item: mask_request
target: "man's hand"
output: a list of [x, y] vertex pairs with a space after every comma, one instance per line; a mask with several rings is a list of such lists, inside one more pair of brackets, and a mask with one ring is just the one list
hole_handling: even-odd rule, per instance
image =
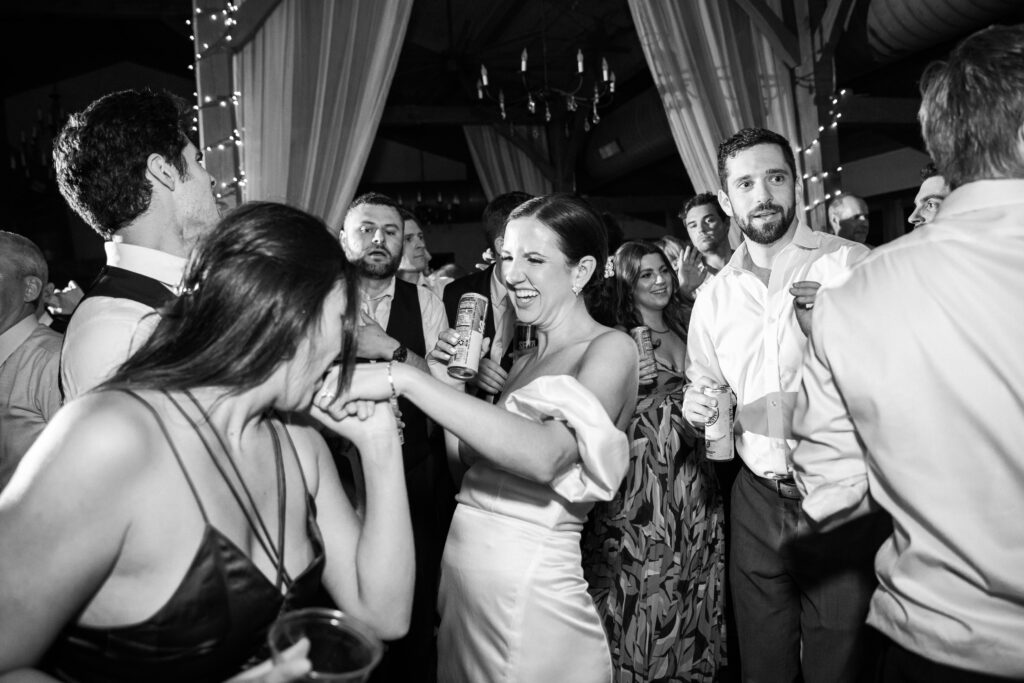
[[701, 377], [692, 384], [688, 385], [684, 394], [682, 412], [683, 416], [695, 429], [702, 431], [708, 422], [717, 412], [717, 399], [704, 393], [703, 388], [718, 385], [715, 381], [707, 377]]
[[683, 251], [674, 266], [679, 282], [680, 291], [687, 297], [693, 299], [695, 291], [704, 281], [708, 273], [699, 251], [691, 246], [687, 246]]
[[74, 280], [70, 280], [68, 284], [65, 288], [58, 290], [53, 290], [48, 292], [44, 302], [52, 313], [69, 315], [73, 312], [85, 294]]
[[817, 282], [813, 281], [800, 281], [794, 283], [789, 290], [794, 297], [794, 308], [796, 317], [800, 328], [806, 336], [810, 337], [812, 326], [812, 310], [814, 305], [817, 292], [821, 285]]
[[357, 335], [357, 355], [362, 358], [373, 360], [390, 360], [400, 344], [397, 340], [389, 336], [381, 326], [370, 316], [364, 312], [360, 312], [360, 324]]

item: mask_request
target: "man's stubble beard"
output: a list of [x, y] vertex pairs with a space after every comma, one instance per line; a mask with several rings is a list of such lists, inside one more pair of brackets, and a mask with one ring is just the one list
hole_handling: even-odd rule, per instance
[[758, 211], [766, 209], [779, 209], [782, 213], [782, 219], [765, 223], [759, 228], [754, 228], [750, 219], [738, 215], [733, 217], [742, 233], [754, 243], [765, 245], [770, 245], [782, 238], [792, 224], [795, 217], [796, 206], [794, 202], [787, 210], [774, 203], [757, 207], [752, 211]]
[[355, 262], [356, 269], [361, 277], [365, 277], [370, 279], [385, 280], [394, 276], [398, 271], [401, 260], [401, 256], [396, 257], [392, 256], [391, 260], [383, 263], [369, 263], [364, 256]]

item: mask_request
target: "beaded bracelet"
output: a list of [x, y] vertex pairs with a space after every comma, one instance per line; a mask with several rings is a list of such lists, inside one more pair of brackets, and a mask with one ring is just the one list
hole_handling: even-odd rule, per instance
[[386, 369], [388, 382], [391, 390], [391, 394], [388, 400], [392, 411], [397, 423], [399, 440], [400, 444], [404, 444], [404, 433], [403, 431], [405, 424], [401, 419], [402, 415], [398, 402], [398, 396], [392, 373], [392, 367], [395, 361], [389, 361]]

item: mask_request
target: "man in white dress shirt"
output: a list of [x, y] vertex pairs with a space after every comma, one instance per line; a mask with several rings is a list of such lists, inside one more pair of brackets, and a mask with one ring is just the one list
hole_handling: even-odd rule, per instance
[[202, 156], [187, 134], [191, 112], [183, 100], [167, 93], [127, 90], [106, 95], [71, 117], [55, 142], [54, 161], [60, 191], [71, 207], [104, 239], [108, 263], [70, 319], [62, 352], [60, 379], [66, 402], [102, 383], [148, 337], [158, 320], [155, 310], [174, 295], [181, 279], [187, 256], [198, 239], [216, 224], [219, 214], [213, 191], [214, 180], [202, 165]]
[[817, 535], [801, 511], [799, 494], [793, 480], [790, 457], [796, 442], [791, 432], [791, 418], [800, 381], [800, 367], [819, 284], [843, 273], [869, 253], [866, 247], [824, 232], [813, 232], [799, 220], [795, 161], [789, 141], [765, 129], [743, 129], [719, 145], [720, 204], [742, 231], [744, 241], [694, 304], [688, 336], [688, 379], [693, 383], [684, 394], [683, 415], [699, 431], [723, 406], [701, 391], [711, 384], [728, 384], [736, 394], [735, 448], [744, 465], [732, 488], [729, 570], [744, 681], [794, 681], [802, 675], [806, 683], [838, 683], [856, 680], [864, 657], [864, 618], [873, 585], [871, 558], [883, 536], [882, 523], [873, 518], [850, 534]]
[[802, 508], [821, 525], [844, 527], [878, 505], [893, 515], [893, 532], [874, 560], [880, 584], [872, 597], [868, 622], [887, 637], [879, 681], [937, 683], [1024, 680], [1024, 286], [1024, 25], [991, 27], [969, 37], [922, 77], [922, 136], [941, 174], [953, 189], [930, 224], [877, 250], [844, 280], [820, 292], [793, 427], [801, 441], [794, 454], [798, 486], [806, 493]]

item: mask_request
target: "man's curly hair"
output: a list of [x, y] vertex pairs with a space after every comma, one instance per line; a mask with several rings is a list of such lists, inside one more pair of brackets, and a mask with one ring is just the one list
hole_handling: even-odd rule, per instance
[[153, 188], [146, 176], [147, 160], [152, 153], [160, 154], [174, 166], [182, 180], [187, 179], [187, 165], [182, 153], [190, 140], [188, 122], [189, 111], [185, 101], [175, 95], [146, 89], [141, 91], [127, 90], [109, 94], [95, 101], [80, 113], [72, 114], [54, 142], [54, 165], [61, 194], [75, 211], [106, 240], [148, 209]]

